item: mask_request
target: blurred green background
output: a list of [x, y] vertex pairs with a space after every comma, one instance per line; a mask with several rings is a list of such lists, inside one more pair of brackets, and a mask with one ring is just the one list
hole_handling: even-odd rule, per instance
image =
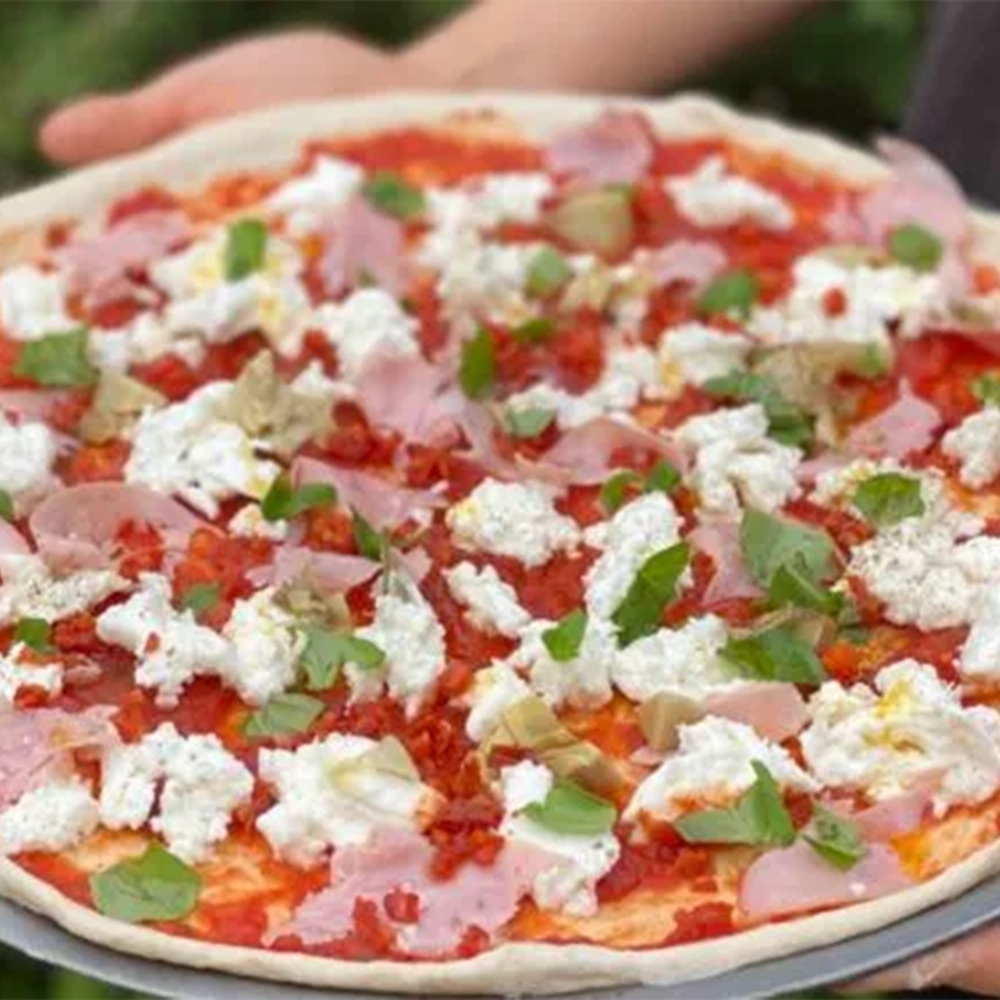
[[[34, 147], [34, 129], [47, 111], [86, 91], [125, 87], [180, 58], [248, 33], [314, 24], [343, 28], [385, 44], [399, 45], [464, 7], [464, 0], [213, 0], [76, 0], [70, 3], [47, 0], [4, 0], [0, 12], [0, 189], [18, 188], [45, 176], [50, 171]], [[898, 123], [921, 46], [930, 6], [920, 0], [842, 0], [824, 6], [752, 53], [746, 53], [697, 84], [742, 105], [772, 111], [863, 140]], [[66, 1000], [126, 997], [124, 992], [24, 958], [0, 948], [0, 998], [48, 998]]]

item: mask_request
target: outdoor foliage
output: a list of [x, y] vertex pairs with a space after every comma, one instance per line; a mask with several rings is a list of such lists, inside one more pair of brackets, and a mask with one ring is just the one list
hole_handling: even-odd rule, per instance
[[[254, 2], [150, 2], [146, 0], [80, 0], [72, 4], [42, 0], [5, 0], [0, 35], [0, 189], [20, 187], [45, 175], [48, 169], [34, 148], [33, 131], [46, 112], [65, 100], [88, 91], [126, 87], [182, 57], [244, 34], [313, 24], [345, 28], [386, 44], [398, 45], [464, 6], [464, 0], [261, 0]], [[758, 107], [863, 139], [879, 129], [891, 129], [899, 119], [922, 38], [928, 6], [918, 0], [845, 0], [827, 5], [757, 51], [745, 55], [698, 85], [744, 105]], [[127, 993], [61, 970], [53, 970], [0, 948], [0, 999], [48, 997], [57, 1000], [128, 997]]]

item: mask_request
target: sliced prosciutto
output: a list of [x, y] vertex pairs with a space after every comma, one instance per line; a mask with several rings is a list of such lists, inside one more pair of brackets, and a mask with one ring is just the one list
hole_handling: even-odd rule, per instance
[[930, 814], [933, 800], [933, 795], [930, 787], [915, 789], [904, 794], [891, 797], [859, 811], [855, 812], [848, 811], [862, 836], [868, 841], [887, 841], [894, 837], [901, 836], [919, 829]]
[[735, 521], [705, 521], [691, 532], [688, 539], [693, 546], [711, 557], [714, 567], [713, 575], [704, 596], [705, 604], [710, 604], [738, 598], [757, 598], [764, 592], [750, 574], [746, 566], [740, 544], [740, 524]]
[[357, 469], [335, 466], [311, 458], [297, 458], [292, 467], [292, 477], [296, 487], [305, 483], [325, 483], [335, 487], [341, 504], [359, 513], [376, 528], [393, 527], [442, 505], [444, 501], [437, 493], [401, 487], [381, 477]]
[[875, 417], [853, 428], [846, 441], [847, 448], [852, 454], [874, 458], [887, 457], [901, 459], [914, 452], [921, 452], [930, 446], [943, 422], [941, 415], [934, 406], [912, 393], [908, 384], [904, 381], [900, 386], [898, 399]]
[[[383, 830], [365, 845], [341, 849], [333, 855], [330, 887], [306, 899], [289, 922], [270, 933], [269, 942], [294, 934], [305, 944], [316, 944], [335, 940], [351, 932], [356, 901], [365, 899], [377, 905], [380, 919], [398, 932], [397, 947], [412, 955], [433, 956], [451, 951], [460, 943], [465, 932], [474, 926], [491, 937], [512, 918], [536, 875], [553, 866], [555, 856], [531, 846], [508, 842], [489, 866], [467, 861], [448, 881], [434, 879], [429, 872], [434, 850], [422, 836], [406, 830]], [[419, 914], [415, 923], [394, 922], [385, 905], [387, 895], [402, 891], [419, 897]]]
[[659, 284], [666, 285], [677, 283], [689, 284], [697, 289], [707, 284], [727, 267], [728, 259], [726, 254], [717, 244], [707, 241], [680, 240], [648, 252], [643, 264]]
[[23, 420], [45, 420], [50, 418], [54, 409], [72, 398], [71, 392], [61, 390], [32, 390], [4, 389], [0, 392], [0, 411]]
[[93, 483], [75, 486], [52, 495], [34, 509], [29, 520], [29, 527], [40, 552], [53, 569], [63, 572], [83, 568], [104, 568], [112, 562], [113, 550], [120, 531], [129, 523], [148, 526], [156, 530], [167, 548], [183, 548], [192, 532], [206, 523], [174, 499], [150, 489], [118, 483]]
[[848, 870], [841, 870], [821, 857], [806, 841], [801, 839], [789, 847], [767, 851], [752, 864], [743, 877], [739, 893], [739, 907], [749, 920], [760, 921], [816, 911], [877, 898], [909, 887], [914, 883], [902, 870], [898, 857], [892, 849], [882, 844], [869, 844], [866, 855]]
[[20, 532], [6, 520], [0, 519], [0, 555], [25, 555], [31, 551], [28, 542]]
[[394, 294], [399, 294], [404, 286], [404, 266], [405, 232], [403, 225], [389, 215], [376, 211], [363, 196], [356, 196], [349, 201], [340, 212], [328, 233], [328, 245], [319, 262], [319, 272], [327, 292], [330, 296], [337, 296], [362, 283], [374, 281], [377, 285]]
[[298, 546], [287, 546], [278, 549], [271, 564], [255, 567], [247, 572], [248, 579], [257, 586], [279, 586], [296, 581], [306, 581], [321, 589], [336, 592], [346, 591], [372, 578], [381, 568], [379, 563], [358, 556], [327, 552], [321, 552]]
[[620, 111], [607, 112], [588, 124], [565, 131], [558, 135], [546, 149], [546, 166], [557, 173], [567, 174], [594, 185], [635, 182], [647, 169], [653, 159], [654, 149], [645, 121], [639, 113]]
[[805, 702], [795, 685], [788, 683], [773, 683], [763, 682], [746, 684], [732, 690], [710, 696], [706, 699], [705, 706], [708, 713], [749, 725], [767, 740], [779, 742], [798, 734], [809, 720]]

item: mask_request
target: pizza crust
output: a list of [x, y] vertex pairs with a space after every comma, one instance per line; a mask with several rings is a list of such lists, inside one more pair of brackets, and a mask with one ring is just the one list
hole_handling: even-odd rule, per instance
[[[714, 975], [742, 966], [814, 948], [873, 931], [959, 895], [1000, 871], [999, 841], [929, 881], [895, 895], [786, 923], [764, 926], [731, 937], [659, 949], [628, 951], [578, 944], [510, 943], [465, 961], [414, 963], [379, 961], [365, 963], [199, 942], [112, 920], [78, 904], [7, 859], [0, 859], [0, 894], [54, 920], [70, 932], [95, 943], [140, 957], [239, 975], [314, 986], [414, 994], [546, 994], [634, 983], [669, 985]], [[159, 180], [176, 189], [193, 188], [226, 171], [279, 167], [296, 157], [303, 142], [318, 136], [366, 132], [406, 124], [432, 125], [473, 135], [500, 135], [512, 128], [539, 140], [614, 105], [642, 108], [661, 134], [678, 139], [720, 135], [760, 149], [780, 151], [850, 184], [865, 185], [884, 179], [889, 171], [878, 158], [821, 135], [738, 113], [702, 96], [686, 96], [660, 101], [534, 95], [409, 93], [362, 99], [312, 103], [265, 111], [199, 129], [138, 155], [101, 165], [0, 201], [0, 267], [24, 259], [40, 248], [45, 225], [67, 216], [92, 218], [124, 191]], [[977, 211], [973, 216], [973, 256], [1000, 259], [1000, 215]], [[502, 114], [468, 114], [477, 107], [495, 109]]]

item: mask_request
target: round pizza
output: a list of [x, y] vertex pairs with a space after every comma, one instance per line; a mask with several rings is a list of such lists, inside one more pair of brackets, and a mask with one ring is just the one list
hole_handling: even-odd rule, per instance
[[995, 871], [1000, 854], [1000, 245], [996, 221], [968, 209], [954, 180], [918, 148], [886, 140], [882, 160], [694, 98], [646, 104], [497, 97], [401, 97], [280, 109], [211, 128], [3, 202], [0, 228], [0, 892], [96, 942], [143, 956], [282, 981], [406, 992], [557, 992], [622, 982], [679, 982], [870, 931], [962, 892]]

